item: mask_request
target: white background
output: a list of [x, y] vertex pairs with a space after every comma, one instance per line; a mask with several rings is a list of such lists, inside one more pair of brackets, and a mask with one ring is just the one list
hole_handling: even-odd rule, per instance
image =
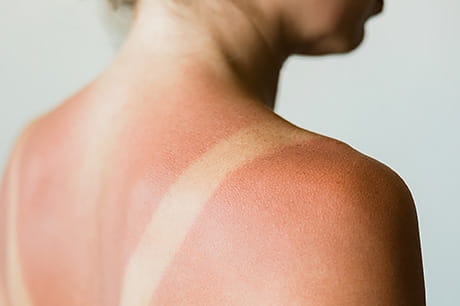
[[[459, 199], [460, 183], [460, 2], [456, 0], [388, 0], [384, 13], [368, 22], [366, 38], [360, 48], [347, 55], [319, 57], [292, 57], [283, 69], [276, 112], [301, 127], [345, 141], [360, 151], [386, 164], [400, 174], [411, 190], [417, 204], [422, 240], [428, 303], [434, 306], [460, 305], [460, 203]], [[115, 53], [113, 42], [95, 2], [105, 0], [1, 0], [0, 5], [0, 171], [3, 167], [13, 140], [26, 122], [54, 106], [91, 80], [109, 64]]]

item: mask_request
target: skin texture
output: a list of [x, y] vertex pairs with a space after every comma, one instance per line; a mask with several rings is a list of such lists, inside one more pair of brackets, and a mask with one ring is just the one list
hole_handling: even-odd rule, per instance
[[24, 129], [11, 155], [0, 190], [0, 251], [0, 286], [0, 305], [60, 305], [144, 306], [157, 305], [425, 305], [423, 273], [416, 212], [411, 193], [400, 177], [388, 167], [339, 141], [295, 126], [273, 112], [279, 70], [288, 55], [301, 50], [306, 54], [342, 52], [354, 44], [366, 17], [376, 10], [374, 1], [292, 1], [282, 6], [280, 1], [168, 2], [144, 0], [138, 4], [132, 30], [114, 62], [94, 81]]

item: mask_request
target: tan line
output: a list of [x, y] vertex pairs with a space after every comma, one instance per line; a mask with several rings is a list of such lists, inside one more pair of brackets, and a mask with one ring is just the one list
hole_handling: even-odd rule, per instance
[[282, 126], [275, 126], [273, 122], [260, 124], [244, 129], [227, 139], [221, 141], [208, 151], [189, 167], [169, 189], [152, 218], [126, 267], [121, 296], [120, 306], [148, 306], [153, 295], [162, 278], [165, 271], [183, 242], [187, 234], [208, 200], [228, 173], [257, 157], [274, 151], [286, 145], [297, 141], [299, 134], [295, 132], [288, 133]]
[[8, 184], [6, 208], [7, 212], [7, 231], [6, 270], [6, 286], [10, 303], [10, 305], [27, 306], [32, 306], [32, 304], [23, 277], [19, 254], [18, 239], [18, 227], [17, 227], [19, 203], [19, 181], [18, 177], [19, 165], [19, 159], [22, 146], [22, 142], [13, 153], [13, 158], [9, 180]]

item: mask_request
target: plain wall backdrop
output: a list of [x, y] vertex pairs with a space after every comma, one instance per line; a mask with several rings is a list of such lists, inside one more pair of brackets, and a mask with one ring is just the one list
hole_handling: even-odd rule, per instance
[[[366, 38], [358, 49], [346, 55], [317, 57], [291, 57], [282, 71], [276, 112], [298, 126], [344, 141], [360, 151], [384, 163], [396, 171], [405, 181], [411, 190], [417, 206], [421, 233], [428, 306], [460, 306], [460, 200], [460, 17], [460, 2], [456, 0], [387, 0], [383, 14], [370, 20], [366, 27]], [[0, 5], [0, 171], [2, 171], [13, 142], [20, 130], [28, 121], [53, 107], [97, 76], [111, 61], [116, 51], [112, 45], [113, 37], [107, 31], [96, 2], [106, 0], [1, 0]]]

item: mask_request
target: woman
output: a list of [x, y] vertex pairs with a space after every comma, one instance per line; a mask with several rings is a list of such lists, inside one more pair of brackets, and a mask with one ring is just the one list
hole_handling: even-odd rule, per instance
[[226, 0], [139, 0], [135, 5], [134, 21], [129, 34], [114, 62], [95, 80], [52, 111], [31, 123], [22, 133], [11, 155], [0, 192], [1, 213], [0, 294], [3, 305], [107, 305], [425, 305], [424, 282], [416, 211], [411, 193], [404, 182], [393, 170], [342, 142], [295, 126], [274, 113], [279, 71], [291, 54], [317, 55], [350, 52], [362, 42], [366, 19], [382, 11], [382, 3], [374, 0]]

